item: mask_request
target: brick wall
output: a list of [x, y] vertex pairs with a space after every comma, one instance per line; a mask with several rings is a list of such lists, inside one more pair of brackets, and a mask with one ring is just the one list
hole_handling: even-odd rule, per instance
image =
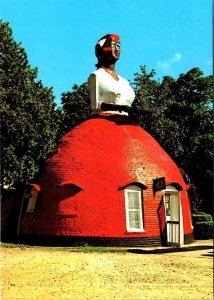
[[[119, 124], [104, 118], [98, 118], [85, 121], [65, 135], [60, 142], [57, 153], [47, 160], [45, 169], [39, 181], [41, 189], [34, 214], [23, 212], [21, 227], [21, 234], [60, 235], [82, 237], [90, 237], [110, 239], [126, 240], [139, 242], [141, 239], [159, 241], [164, 229], [164, 212], [160, 210], [161, 192], [153, 193], [153, 179], [165, 176], [167, 185], [175, 181], [185, 190], [186, 186], [177, 166], [160, 146], [148, 133], [138, 126], [127, 124]], [[125, 206], [124, 190], [119, 188], [135, 182], [145, 185], [142, 198], [143, 207], [144, 233], [131, 233], [126, 231]], [[184, 231], [187, 235], [192, 233], [189, 210], [189, 202], [186, 192], [182, 192], [182, 202], [184, 221]]]

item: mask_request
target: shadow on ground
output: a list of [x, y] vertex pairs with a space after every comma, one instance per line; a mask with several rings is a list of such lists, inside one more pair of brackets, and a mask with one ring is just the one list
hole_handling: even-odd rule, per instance
[[[179, 252], [183, 252], [196, 251], [213, 249], [213, 246], [209, 245], [202, 245], [198, 246], [192, 246], [180, 248], [181, 247], [173, 247], [161, 249], [154, 249], [150, 250], [140, 249], [132, 249], [128, 250], [128, 252], [138, 254], [167, 254]], [[209, 252], [208, 254], [203, 254], [203, 256], [213, 256], [213, 252]]]
[[214, 257], [214, 252], [209, 252], [206, 254], [200, 254], [203, 256], [210, 257]]

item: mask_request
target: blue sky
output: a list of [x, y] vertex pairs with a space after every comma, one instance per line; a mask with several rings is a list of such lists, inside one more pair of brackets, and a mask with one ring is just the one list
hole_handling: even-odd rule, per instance
[[206, 0], [0, 0], [0, 19], [8, 22], [12, 28], [15, 41], [21, 42], [28, 55], [29, 63], [34, 67], [38, 67], [39, 71], [38, 79], [42, 80], [43, 84], [48, 87], [53, 87], [53, 91], [56, 98], [56, 103], [60, 103], [61, 93], [71, 91], [74, 84], [81, 84], [87, 81], [89, 74], [95, 70], [96, 58], [94, 52], [95, 44], [99, 38], [108, 33], [115, 33], [120, 35], [121, 41], [121, 56], [116, 65], [117, 72], [123, 77], [132, 81], [136, 72], [140, 72], [140, 65], [146, 65], [148, 71], [156, 69], [156, 78], [162, 79], [166, 74], [175, 78], [195, 67], [200, 67], [205, 75], [210, 75], [212, 71], [212, 0]]

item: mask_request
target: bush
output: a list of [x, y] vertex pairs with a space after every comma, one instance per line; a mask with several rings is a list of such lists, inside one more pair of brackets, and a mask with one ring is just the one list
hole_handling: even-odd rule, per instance
[[194, 234], [195, 239], [209, 239], [213, 238], [213, 220], [212, 215], [201, 212], [202, 213], [193, 214], [193, 218]]

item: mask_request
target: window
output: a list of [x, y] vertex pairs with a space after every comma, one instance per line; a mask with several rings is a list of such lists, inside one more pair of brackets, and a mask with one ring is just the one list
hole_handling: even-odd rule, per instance
[[163, 196], [167, 220], [172, 220], [176, 219], [177, 220], [179, 212], [179, 193], [177, 189], [175, 187], [171, 186], [167, 186], [165, 190], [163, 190]]
[[170, 216], [170, 194], [166, 193], [164, 195], [164, 199], [166, 212], [166, 216]]
[[27, 212], [34, 212], [36, 205], [38, 194], [38, 192], [42, 189], [40, 189], [39, 185], [35, 184], [31, 184], [31, 188], [30, 197], [28, 196], [29, 197], [28, 204], [26, 211]]
[[132, 185], [132, 186], [127, 187], [125, 190], [125, 195], [126, 219], [126, 223], [127, 231], [130, 232], [143, 232], [143, 226], [142, 207], [142, 192], [141, 188]]

